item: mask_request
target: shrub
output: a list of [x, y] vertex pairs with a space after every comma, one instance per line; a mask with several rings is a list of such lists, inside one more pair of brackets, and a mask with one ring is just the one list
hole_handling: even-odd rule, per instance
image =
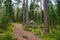
[[60, 40], [60, 31], [58, 31], [56, 35], [56, 40]]
[[2, 40], [17, 40], [12, 36], [14, 35], [10, 32], [5, 34], [4, 34], [2, 38]]
[[8, 16], [3, 16], [0, 21], [0, 29], [6, 29], [8, 24], [9, 24], [9, 20]]

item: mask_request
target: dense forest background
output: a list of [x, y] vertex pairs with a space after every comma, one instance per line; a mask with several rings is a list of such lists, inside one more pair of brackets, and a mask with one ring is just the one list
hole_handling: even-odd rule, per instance
[[[60, 40], [60, 0], [0, 0], [0, 33], [1, 35], [0, 36], [1, 40], [15, 40], [15, 38], [12, 39], [13, 31], [14, 27], [14, 23], [19, 23], [24, 25], [23, 28], [24, 26], [24, 30], [31, 31], [32, 30], [34, 34], [38, 37], [42, 38], [44, 40]], [[29, 24], [32, 23], [34, 24]], [[34, 28], [34, 32], [33, 30]], [[32, 25], [34, 26], [31, 26]]]

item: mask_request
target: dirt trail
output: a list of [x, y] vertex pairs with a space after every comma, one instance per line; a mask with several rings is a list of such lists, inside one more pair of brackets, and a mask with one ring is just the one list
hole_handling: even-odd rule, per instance
[[23, 29], [22, 24], [19, 24], [15, 23], [15, 25], [13, 26], [15, 26], [14, 30], [14, 34], [17, 40], [40, 40], [40, 39], [36, 37], [36, 36], [31, 33], [24, 30]]

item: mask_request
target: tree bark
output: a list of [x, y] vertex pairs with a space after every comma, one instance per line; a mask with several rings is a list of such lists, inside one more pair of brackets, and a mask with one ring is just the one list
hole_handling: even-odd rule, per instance
[[42, 0], [40, 0], [40, 21], [42, 27]]
[[26, 27], [28, 27], [28, 0], [26, 0]]
[[45, 34], [49, 33], [48, 21], [48, 7], [47, 3], [48, 5], [48, 0], [44, 0], [44, 18], [45, 28], [44, 32]]
[[19, 19], [19, 4], [20, 2], [18, 0], [17, 7], [17, 11], [16, 16], [16, 20], [19, 21], [18, 17]]
[[36, 21], [38, 25], [38, 8], [39, 4], [38, 6], [38, 0], [37, 1], [37, 11], [36, 18], [37, 20]]
[[23, 25], [25, 22], [25, 0], [23, 0], [22, 12], [23, 14]]
[[2, 12], [2, 0], [0, 0], [0, 18], [1, 20]]

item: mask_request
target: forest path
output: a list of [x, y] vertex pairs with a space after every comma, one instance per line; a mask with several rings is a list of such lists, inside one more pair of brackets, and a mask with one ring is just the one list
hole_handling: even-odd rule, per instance
[[24, 30], [23, 29], [22, 24], [15, 23], [15, 25], [13, 26], [15, 26], [14, 30], [14, 34], [17, 40], [40, 40], [40, 39], [36, 37], [36, 36], [31, 33]]

